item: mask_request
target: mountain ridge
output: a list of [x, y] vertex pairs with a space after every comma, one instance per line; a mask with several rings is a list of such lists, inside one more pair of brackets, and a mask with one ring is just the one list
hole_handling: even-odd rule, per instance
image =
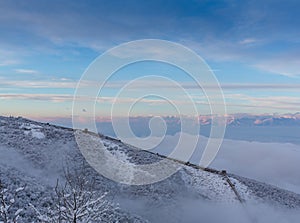
[[[48, 123], [41, 123], [22, 118], [0, 117], [0, 146], [2, 157], [0, 164], [0, 177], [10, 184], [14, 181], [27, 182], [32, 185], [34, 197], [47, 197], [57, 179], [62, 179], [65, 167], [76, 170], [85, 169], [86, 175], [96, 180], [96, 188], [100, 191], [110, 191], [110, 196], [117, 200], [128, 211], [155, 222], [155, 217], [144, 211], [138, 212], [125, 206], [129, 200], [146, 202], [146, 206], [151, 205], [155, 206], [165, 204], [172, 205], [177, 200], [185, 198], [207, 201], [226, 203], [239, 203], [243, 200], [247, 203], [271, 203], [276, 206], [281, 206], [289, 208], [300, 208], [300, 195], [249, 179], [244, 178], [209, 168], [204, 169], [193, 164], [170, 159], [170, 162], [175, 162], [181, 169], [165, 180], [153, 184], [138, 186], [119, 184], [102, 176], [89, 166], [79, 150], [74, 137], [74, 132], [78, 131], [85, 137], [91, 137], [102, 142], [105, 150], [119, 157], [130, 165], [137, 165], [150, 163], [166, 158], [165, 156], [141, 150], [125, 144], [119, 140], [111, 137], [88, 132], [84, 130], [74, 130], [70, 128], [55, 126]], [[181, 222], [180, 217], [176, 216], [176, 221]], [[236, 189], [238, 196], [234, 191], [230, 184]], [[127, 176], [133, 176], [130, 172]], [[126, 202], [122, 201], [126, 197]], [[84, 169], [80, 164], [83, 163]]]

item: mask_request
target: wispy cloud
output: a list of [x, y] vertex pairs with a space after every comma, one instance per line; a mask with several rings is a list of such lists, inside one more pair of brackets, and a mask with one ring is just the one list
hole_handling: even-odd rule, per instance
[[[0, 86], [8, 88], [16, 87], [21, 88], [65, 88], [74, 89], [78, 86], [78, 81], [67, 78], [54, 78], [38, 80], [36, 79], [14, 80], [7, 78], [0, 77]], [[178, 89], [179, 86], [185, 89], [201, 89], [196, 82], [192, 82], [184, 81], [177, 82], [178, 85], [174, 85], [174, 82], [161, 81], [157, 81], [156, 78], [151, 79], [151, 75], [147, 80], [135, 80], [130, 86], [127, 90], [157, 89]], [[220, 83], [221, 89], [226, 90], [236, 90], [240, 89], [245, 90], [249, 89], [270, 90], [283, 90], [288, 91], [292, 90], [295, 91], [300, 90], [300, 84], [296, 83], [230, 83]], [[133, 80], [115, 80], [113, 81], [108, 81], [104, 86], [105, 89], [119, 89], [123, 87], [127, 84]], [[85, 87], [89, 88], [93, 87], [97, 87], [101, 84], [94, 81], [81, 81], [81, 87]], [[30, 74], [35, 74], [38, 72], [34, 70], [18, 69], [19, 73]], [[218, 86], [214, 84], [206, 84], [202, 86], [209, 89], [214, 88], [218, 88]]]
[[12, 60], [1, 60], [0, 65], [1, 66], [8, 66], [18, 64], [18, 62], [19, 61], [15, 60], [10, 59]]
[[67, 95], [49, 94], [0, 94], [0, 98], [2, 99], [11, 100], [35, 100], [44, 101], [61, 102], [72, 101], [73, 99], [73, 95]]
[[254, 38], [247, 38], [245, 39], [244, 39], [240, 41], [239, 40], [239, 44], [245, 45], [246, 44], [252, 44], [257, 42], [258, 40]]
[[270, 90], [291, 90], [291, 89], [300, 91], [300, 84], [281, 84], [273, 83], [268, 84], [258, 83], [226, 83], [220, 85], [222, 89], [245, 89], [243, 90], [251, 89]]
[[30, 69], [15, 69], [15, 72], [25, 74], [38, 74], [40, 73], [36, 70]]
[[4, 46], [2, 46], [1, 42], [1, 38], [0, 41], [0, 67], [15, 65], [20, 63], [19, 59], [16, 58], [18, 58], [16, 54], [16, 53], [11, 50], [6, 50]]
[[[77, 81], [75, 81], [68, 79], [62, 78], [58, 79], [42, 80], [28, 80], [30, 79], [24, 80], [13, 80], [5, 78], [0, 78], [0, 86], [4, 87], [29, 88], [43, 89], [52, 88], [61, 88], [65, 89], [67, 88], [71, 89], [75, 89], [77, 85]], [[25, 70], [26, 75], [29, 71], [28, 70]]]
[[300, 61], [299, 56], [292, 57], [290, 56], [283, 55], [282, 57], [278, 57], [265, 60], [259, 62], [255, 64], [254, 63], [254, 67], [273, 73], [274, 73], [290, 77], [300, 77]]
[[[249, 89], [249, 90], [253, 89], [268, 90], [300, 90], [300, 84], [294, 83], [283, 84], [277, 83], [220, 83], [221, 89], [226, 90], [242, 89], [245, 90]], [[201, 89], [196, 82], [185, 82], [181, 81], [177, 83], [178, 85], [174, 85], [171, 81], [170, 83], [154, 80], [140, 80], [133, 83], [129, 89], [130, 90], [150, 88], [155, 89], [169, 89], [173, 88], [177, 90], [179, 85], [180, 86], [185, 89]], [[105, 87], [110, 88], [114, 88], [119, 89], [129, 83], [129, 81], [111, 81], [106, 84]], [[209, 89], [214, 88], [218, 88], [218, 85], [214, 84], [205, 83], [204, 87]]]
[[[234, 107], [236, 111], [241, 112], [247, 111], [247, 108], [260, 108], [262, 113], [263, 110], [284, 111], [293, 111], [295, 112], [300, 111], [300, 100], [298, 97], [280, 96], [256, 97], [244, 94], [225, 94], [226, 104], [227, 107]], [[130, 98], [126, 97], [114, 98], [116, 97], [98, 97], [97, 102], [98, 106], [106, 104], [111, 105], [115, 103], [119, 105], [124, 105], [143, 104], [146, 106], [158, 106], [169, 105], [169, 101], [162, 99], [157, 99], [145, 98], [141, 100], [137, 98], [131, 97]], [[41, 101], [62, 102], [71, 102], [74, 100], [74, 96], [70, 94], [0, 94], [0, 99], [13, 100], [37, 100]], [[205, 110], [209, 107], [209, 103], [204, 96], [193, 96], [194, 101], [196, 105], [200, 108]], [[190, 105], [190, 103], [179, 98], [177, 99], [170, 99], [172, 103], [176, 104], [177, 106], [181, 106]], [[80, 102], [86, 102], [90, 103], [95, 101], [95, 97], [83, 96], [78, 96], [77, 99]], [[218, 103], [216, 100], [214, 103]]]
[[300, 98], [298, 97], [286, 96], [269, 96], [265, 97], [259, 96], [252, 96], [244, 94], [227, 94], [226, 96], [225, 94], [226, 100], [226, 105], [231, 107], [242, 108], [259, 108], [263, 111], [264, 110], [272, 111], [270, 110], [277, 111], [292, 111], [296, 112], [300, 111]]

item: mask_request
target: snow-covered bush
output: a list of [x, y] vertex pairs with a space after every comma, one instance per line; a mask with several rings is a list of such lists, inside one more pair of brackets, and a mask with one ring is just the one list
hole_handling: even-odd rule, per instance
[[39, 222], [55, 223], [59, 222], [60, 223], [71, 222], [75, 223], [82, 222], [86, 223], [91, 222], [120, 222], [120, 220], [124, 218], [124, 214], [120, 213], [118, 207], [111, 202], [106, 199], [106, 193], [99, 195], [99, 192], [95, 191], [93, 182], [89, 182], [84, 176], [80, 175], [76, 175], [66, 174], [66, 183], [60, 184], [57, 180], [57, 184], [55, 188], [55, 196], [53, 199], [54, 207], [49, 207], [46, 212], [44, 211], [43, 213], [31, 204], [29, 205], [35, 210]]
[[18, 220], [20, 216], [21, 212], [23, 212], [23, 208], [18, 207], [17, 202], [18, 197], [20, 192], [24, 190], [24, 187], [22, 187], [18, 188], [13, 191], [10, 191], [6, 188], [4, 186], [0, 180], [0, 223], [16, 223]]

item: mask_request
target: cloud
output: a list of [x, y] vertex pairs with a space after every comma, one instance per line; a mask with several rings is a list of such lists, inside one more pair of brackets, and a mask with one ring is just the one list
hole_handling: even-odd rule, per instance
[[244, 94], [225, 94], [225, 99], [227, 108], [229, 112], [234, 113], [238, 111], [243, 112], [247, 112], [256, 114], [259, 113], [269, 113], [280, 112], [278, 113], [287, 112], [296, 112], [300, 111], [300, 101], [299, 97], [285, 96], [252, 96]]
[[[61, 8], [61, 3], [50, 1], [45, 8], [43, 4], [35, 2], [29, 10], [25, 4], [16, 5], [9, 2], [2, 2], [0, 6], [1, 13], [0, 22], [30, 35], [33, 41], [37, 43], [50, 43], [46, 41], [39, 41], [45, 39], [59, 46], [76, 44], [89, 47], [98, 50], [102, 50], [121, 42], [142, 38], [159, 38], [177, 41], [184, 39], [194, 40], [201, 43], [205, 46], [207, 42], [219, 48], [222, 40], [224, 45], [232, 45], [228, 49], [228, 54], [237, 49], [232, 47], [238, 42], [252, 44], [256, 39], [283, 40], [298, 39], [299, 31], [294, 28], [299, 26], [298, 19], [292, 19], [293, 15], [297, 18], [297, 3], [286, 3], [284, 7], [275, 3], [271, 4], [254, 1], [245, 3], [237, 2], [226, 2], [212, 3], [200, 1], [194, 1], [187, 4], [180, 1], [176, 1], [162, 5], [160, 1], [154, 1], [143, 3], [136, 1], [128, 1], [125, 6], [122, 1], [116, 1], [109, 3], [95, 3], [91, 6], [87, 3], [68, 1], [64, 1], [65, 8]], [[11, 33], [11, 37], [2, 40], [9, 42], [16, 38]], [[266, 6], [270, 10], [262, 10]], [[52, 8], [51, 13], [46, 8]], [[243, 55], [243, 48], [239, 51]]]
[[[207, 61], [220, 62], [236, 62], [245, 64], [252, 68], [254, 68], [269, 74], [283, 75], [289, 77], [293, 77], [300, 76], [299, 69], [299, 43], [290, 43], [285, 40], [280, 40], [286, 43], [279, 43], [275, 41], [268, 39], [256, 40], [258, 39], [245, 39], [237, 43], [231, 40], [210, 39], [205, 41], [193, 41], [185, 40], [184, 43], [189, 47], [194, 50]], [[280, 44], [284, 45], [280, 46]]]
[[[294, 83], [283, 84], [279, 83], [219, 83], [222, 90], [227, 90], [242, 89], [247, 90], [256, 89], [265, 90], [263, 89], [270, 90], [274, 90], [278, 89], [279, 90], [300, 89], [300, 84]], [[142, 80], [138, 80], [140, 81], [134, 83], [134, 85], [131, 85], [130, 89], [156, 88], [167, 88], [165, 89], [177, 88], [179, 88], [172, 83], [168, 83], [159, 81], [152, 80], [154, 81], [148, 80], [144, 81]], [[126, 84], [130, 82], [128, 81], [113, 81], [106, 83], [105, 87], [118, 89], [122, 87]], [[194, 82], [189, 82], [179, 81], [178, 85], [186, 89], [200, 89], [200, 87]], [[204, 84], [205, 88], [209, 88], [209, 89], [219, 87], [216, 85], [208, 84]]]
[[18, 73], [27, 74], [38, 74], [39, 72], [35, 70], [31, 69], [16, 69], [14, 70]]
[[240, 41], [239, 40], [239, 44], [245, 45], [246, 44], [252, 44], [257, 42], [258, 40], [254, 38], [247, 38], [245, 39], [244, 39]]
[[[0, 67], [9, 66], [15, 65], [20, 63], [19, 59], [16, 58], [18, 58], [16, 54], [17, 53], [15, 53], [11, 50], [5, 50], [5, 46], [1, 47], [0, 51]], [[1, 46], [1, 43], [0, 45]]]
[[[300, 101], [298, 97], [288, 96], [253, 96], [245, 94], [235, 93], [224, 93], [226, 107], [230, 113], [243, 112], [261, 113], [268, 112], [272, 113], [277, 112], [289, 112], [293, 111], [296, 112], [300, 111]], [[125, 97], [124, 96], [117, 98], [114, 96], [102, 96], [97, 98], [97, 106], [112, 106], [115, 102], [117, 106], [121, 106], [123, 109], [127, 108], [131, 105], [136, 106], [143, 115], [147, 114], [147, 110], [142, 108], [141, 106], [152, 106], [152, 108], [160, 108], [160, 111], [165, 114], [174, 110], [170, 103], [171, 102], [181, 109], [184, 114], [191, 114], [188, 108], [192, 102], [186, 100], [186, 99], [176, 95], [168, 100], [161, 98], [150, 98], [146, 97], [141, 100], [137, 98], [134, 93], [130, 97]], [[45, 101], [66, 102], [70, 102], [74, 100], [74, 94], [39, 94], [17, 93], [13, 94], [5, 93], [1, 93], [0, 98], [8, 100], [38, 100]], [[209, 104], [206, 97], [203, 95], [195, 95], [191, 94], [191, 96], [198, 109], [201, 114], [210, 114]], [[94, 103], [95, 98], [89, 95], [77, 96], [77, 101], [78, 99], [80, 104], [81, 102]], [[50, 86], [54, 88], [66, 88], [68, 85], [52, 84]], [[216, 105], [223, 105], [219, 103], [216, 97], [213, 103]], [[37, 87], [49, 87], [49, 85], [43, 86], [34, 86]], [[8, 91], [5, 87], [4, 90]]]
[[149, 200], [144, 199], [143, 197], [133, 200], [116, 198], [121, 208], [131, 213], [134, 213], [145, 218], [150, 222], [184, 222], [189, 223], [198, 222], [221, 223], [266, 223], [277, 222], [292, 223], [297, 222], [300, 216], [298, 209], [291, 209], [280, 207], [275, 207], [269, 204], [265, 204], [261, 202], [250, 202], [242, 205], [234, 203], [224, 202], [215, 202], [198, 198], [184, 197], [179, 192], [174, 199], [176, 199], [176, 203], [172, 202], [167, 202], [163, 199], [160, 200], [160, 205], [152, 204], [149, 210]]
[[[125, 6], [122, 1], [114, 1], [110, 3], [95, 3], [91, 6], [86, 2], [64, 1], [65, 7], [61, 8], [61, 3], [54, 1], [48, 2], [46, 8], [44, 3], [20, 4], [16, 5], [10, 2], [0, 2], [0, 24], [6, 24], [0, 26], [5, 34], [0, 36], [0, 42], [1, 48], [14, 49], [15, 53], [6, 61], [2, 58], [2, 65], [8, 64], [20, 57], [26, 58], [36, 50], [42, 54], [57, 51], [61, 54], [61, 50], [69, 47], [73, 49], [88, 48], [98, 52], [102, 52], [117, 44], [132, 40], [147, 38], [159, 38], [181, 43], [190, 47], [206, 59], [219, 62], [225, 61], [242, 63], [263, 71], [289, 76], [299, 76], [299, 62], [286, 56], [299, 49], [298, 38], [300, 34], [298, 14], [299, 3], [295, 1], [289, 1], [283, 5], [276, 2], [271, 4], [267, 1], [263, 3], [255, 0], [244, 3], [236, 1], [224, 1], [211, 3], [204, 1], [195, 1], [188, 3], [176, 1], [162, 5], [160, 1], [154, 1], [143, 3], [136, 1], [128, 1]], [[273, 55], [280, 55], [279, 60], [272, 59]], [[27, 54], [18, 55], [23, 49]], [[156, 48], [156, 53], [165, 53]], [[50, 14], [47, 8], [52, 9]], [[23, 39], [16, 37], [22, 35]], [[27, 5], [31, 5], [30, 10]]]
[[229, 99], [233, 101], [235, 100], [240, 102], [242, 101], [246, 103], [244, 104], [250, 104], [262, 106], [266, 106], [266, 107], [271, 105], [276, 106], [283, 106], [287, 105], [294, 106], [299, 106], [300, 104], [300, 99], [299, 97], [287, 96], [264, 96], [266, 97], [260, 96], [252, 96], [244, 94], [228, 94], [227, 93], [226, 98], [228, 101]]
[[262, 70], [290, 77], [300, 77], [300, 61], [299, 56], [296, 56], [292, 58], [285, 56], [281, 56], [283, 57], [279, 57], [258, 62], [259, 63], [254, 64], [254, 67], [256, 67]]
[[6, 59], [2, 60], [1, 59], [0, 66], [8, 66], [17, 64], [20, 63], [16, 60], [10, 59], [12, 60], [4, 60]]
[[282, 90], [295, 89], [299, 90], [300, 88], [300, 84], [293, 83], [289, 84], [279, 84], [273, 83], [268, 84], [256, 83], [226, 83], [222, 84], [221, 82], [221, 88], [226, 90], [227, 89], [242, 89], [246, 90], [249, 89], [249, 90], [253, 89], [257, 89], [264, 90], [264, 89], [269, 90], [277, 90], [275, 89]]
[[[74, 101], [74, 95], [68, 94], [12, 94], [0, 93], [0, 97], [1, 99], [12, 100], [37, 100], [44, 101], [61, 102], [65, 102], [69, 101], [70, 102]], [[99, 97], [98, 96], [97, 101], [100, 106], [104, 104], [102, 103], [107, 103], [111, 105], [114, 103], [121, 104], [133, 104], [138, 100], [135, 98], [130, 98], [122, 97], [124, 98], [106, 97]], [[149, 99], [145, 98], [139, 101], [141, 103], [155, 106], [156, 105], [168, 104], [168, 102], [164, 100], [156, 99]], [[94, 103], [95, 98], [94, 97], [86, 96], [78, 96], [75, 98], [81, 102], [89, 102]], [[83, 112], [87, 112], [87, 109], [82, 109]]]
[[297, 170], [297, 168], [300, 158], [300, 149], [299, 145], [276, 143], [269, 143], [247, 142], [232, 140], [226, 140], [223, 145], [216, 159], [212, 165], [218, 168], [226, 168], [231, 172], [236, 174], [272, 184], [300, 194], [300, 176]]
[[[0, 85], [9, 87], [32, 88], [76, 88], [78, 83], [77, 81], [61, 78], [63, 79], [45, 80], [12, 80], [0, 78]], [[226, 90], [249, 90], [253, 89], [266, 90], [283, 90], [287, 91], [292, 90], [300, 90], [300, 84], [295, 83], [285, 84], [278, 84], [276, 83], [272, 84], [250, 83], [220, 83], [221, 89]], [[160, 88], [172, 90], [172, 88], [177, 89], [172, 83], [168, 84], [160, 82], [154, 81], [140, 81], [130, 86], [129, 90], [140, 90], [145, 88], [150, 89], [158, 89]], [[130, 81], [113, 81], [105, 84], [104, 88], [111, 89], [119, 89]], [[194, 83], [190, 82], [180, 82], [179, 85], [186, 89], [202, 89]], [[90, 87], [97, 87], [97, 83], [90, 81], [81, 81], [81, 86], [89, 88]], [[207, 84], [203, 86], [208, 89], [213, 89], [218, 87], [214, 85]]]
[[[0, 78], [0, 86], [4, 87], [8, 87], [27, 88], [64, 88], [62, 89], [69, 88], [73, 88], [75, 89], [77, 85], [77, 81], [75, 81], [68, 79], [61, 78], [59, 79], [54, 79], [46, 80], [48, 79], [42, 80], [29, 80], [31, 79], [23, 80], [15, 80], [4, 78]], [[34, 74], [37, 73], [33, 70], [24, 70], [22, 69], [18, 71], [25, 74]], [[87, 86], [84, 84], [83, 82], [83, 86]], [[88, 83], [91, 84], [93, 83]]]
[[61, 102], [72, 101], [73, 99], [73, 95], [67, 95], [49, 94], [0, 94], [0, 98], [2, 99], [11, 100], [37, 100], [44, 101]]

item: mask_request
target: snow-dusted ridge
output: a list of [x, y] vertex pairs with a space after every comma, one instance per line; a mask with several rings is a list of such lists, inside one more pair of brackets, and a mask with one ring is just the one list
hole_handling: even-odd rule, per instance
[[[0, 117], [0, 152], [1, 156], [0, 163], [0, 180], [10, 187], [20, 187], [25, 185], [30, 189], [25, 192], [29, 195], [25, 201], [42, 205], [47, 202], [57, 179], [63, 179], [65, 168], [83, 171], [86, 175], [96, 181], [95, 188], [100, 191], [107, 192], [114, 201], [119, 202], [121, 207], [133, 214], [141, 215], [146, 219], [156, 222], [153, 210], [167, 212], [174, 208], [184, 207], [183, 200], [204, 201], [240, 205], [241, 201], [252, 204], [265, 203], [270, 203], [275, 206], [279, 206], [291, 208], [300, 208], [300, 195], [252, 180], [210, 169], [202, 169], [194, 165], [170, 159], [170, 161], [181, 167], [179, 171], [170, 177], [158, 183], [140, 186], [132, 186], [117, 183], [102, 176], [90, 167], [81, 154], [74, 138], [74, 130], [66, 128], [19, 118]], [[156, 162], [166, 157], [126, 145], [117, 139], [81, 131], [82, 135], [102, 142], [105, 150], [124, 162], [132, 166]], [[183, 222], [176, 214], [176, 221]], [[154, 209], [150, 212], [146, 211], [150, 206]], [[132, 176], [129, 171], [128, 177]], [[133, 206], [138, 203], [137, 207]]]

